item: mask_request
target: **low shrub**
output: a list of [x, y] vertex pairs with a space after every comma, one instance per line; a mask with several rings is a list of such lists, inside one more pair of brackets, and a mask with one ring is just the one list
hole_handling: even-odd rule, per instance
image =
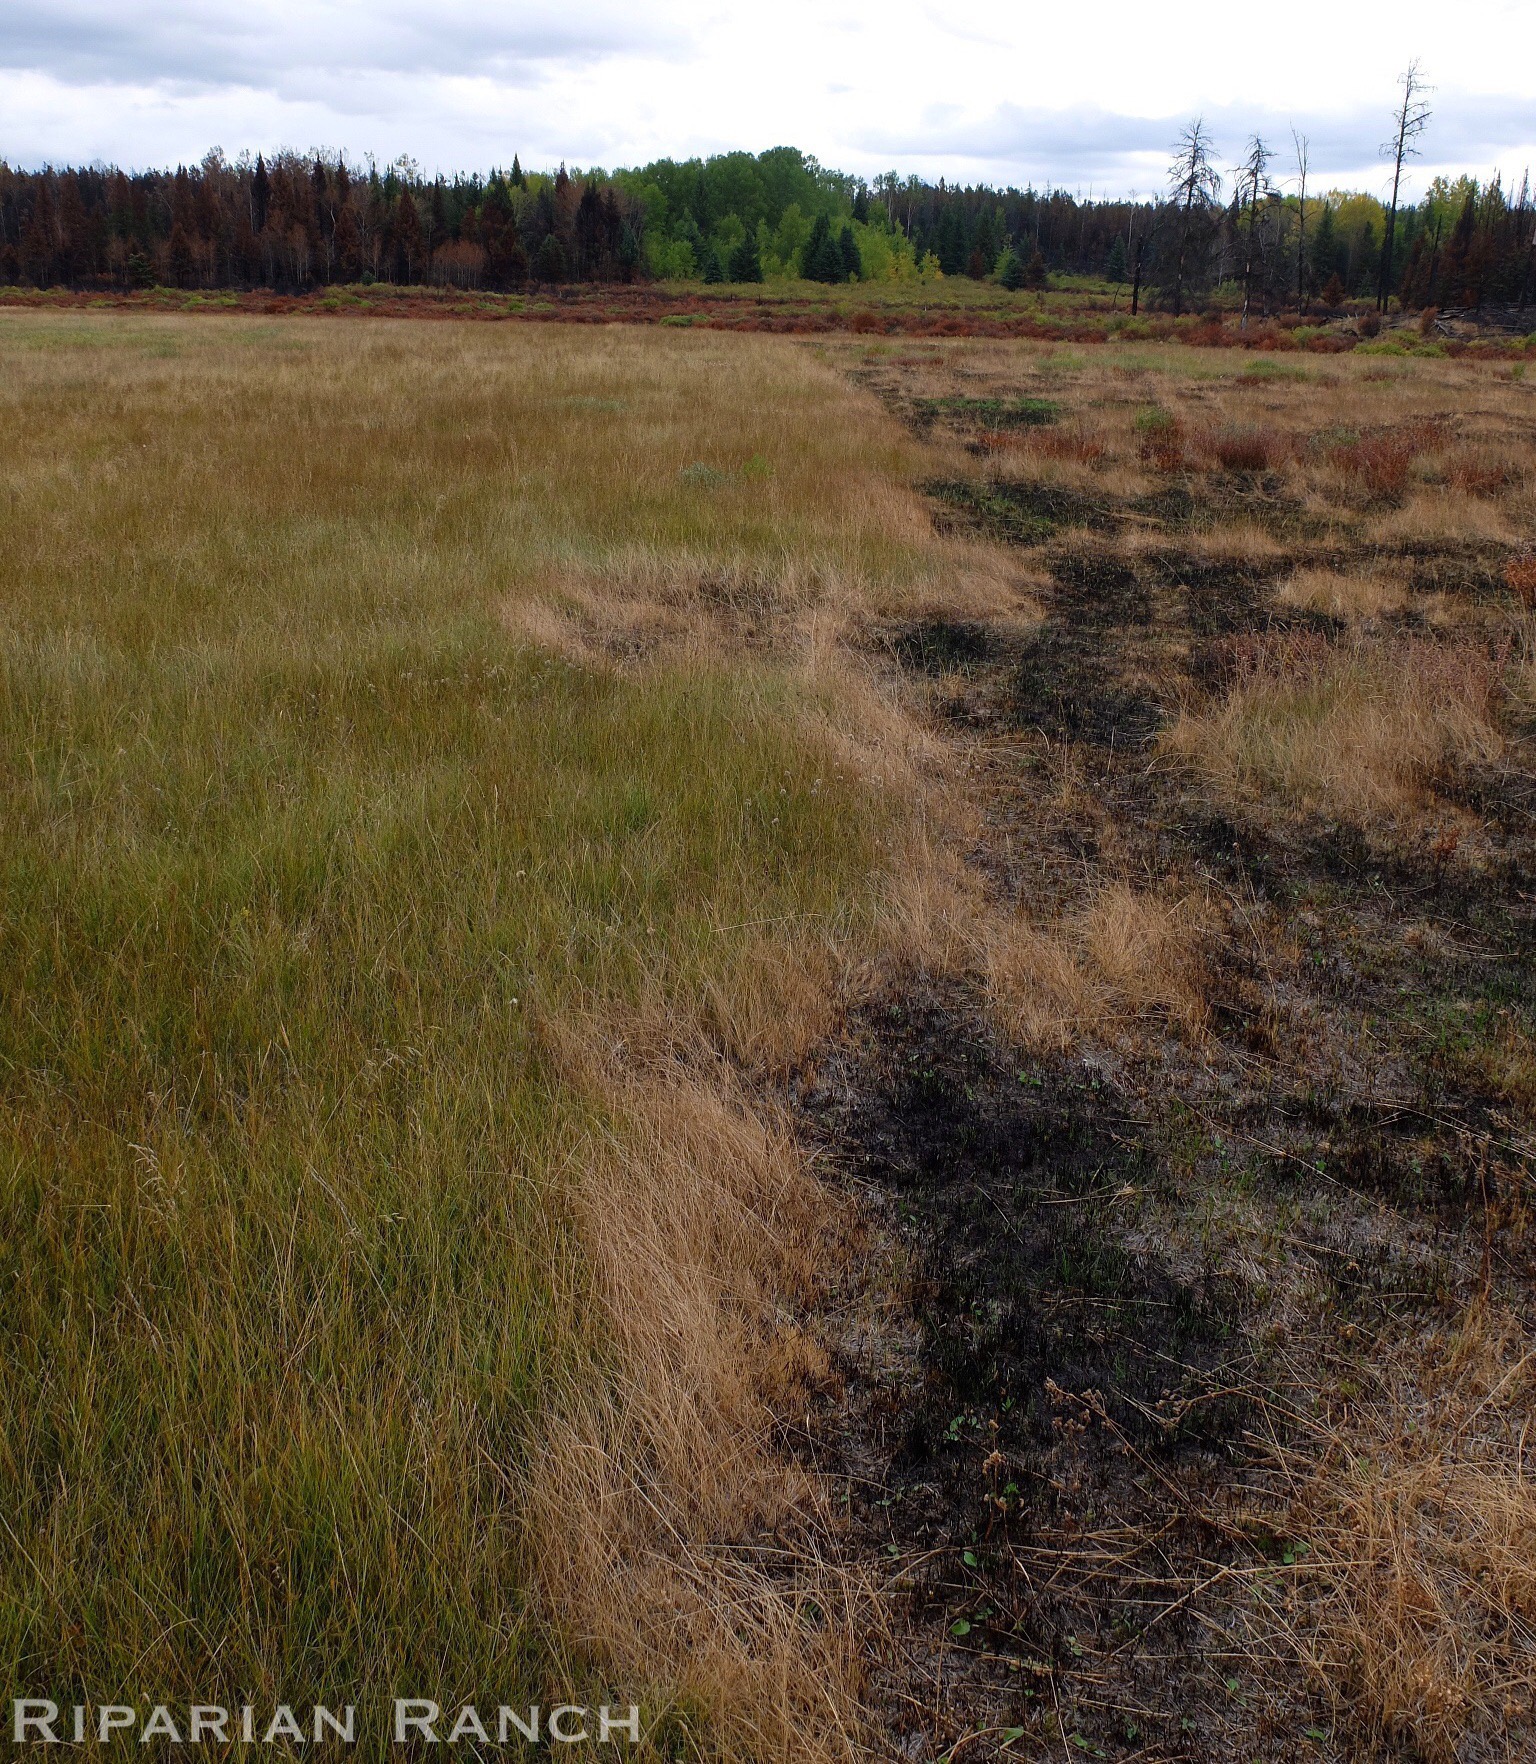
[[1332, 450], [1329, 456], [1332, 463], [1348, 476], [1359, 481], [1374, 495], [1399, 495], [1405, 486], [1413, 458], [1413, 452], [1400, 442], [1389, 437], [1375, 437], [1361, 440]]
[[1522, 605], [1528, 608], [1536, 608], [1536, 551], [1527, 551], [1509, 559], [1505, 566], [1504, 575], [1506, 584]]
[[1186, 430], [1184, 424], [1171, 413], [1158, 408], [1140, 413], [1136, 421], [1139, 457], [1157, 470], [1169, 472], [1181, 469], [1185, 463]]
[[1291, 452], [1290, 437], [1269, 426], [1249, 425], [1215, 430], [1200, 437], [1199, 444], [1203, 452], [1223, 470], [1258, 472], [1269, 470], [1283, 461]]
[[1449, 480], [1457, 488], [1469, 494], [1494, 498], [1519, 484], [1523, 475], [1518, 465], [1506, 456], [1483, 449], [1465, 448], [1457, 451], [1449, 460], [1447, 469]]

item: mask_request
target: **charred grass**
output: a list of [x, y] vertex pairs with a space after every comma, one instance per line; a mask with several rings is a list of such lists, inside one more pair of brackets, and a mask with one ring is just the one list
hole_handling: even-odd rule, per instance
[[883, 1680], [917, 1757], [915, 1704], [945, 1709], [967, 1752], [1178, 1758], [1512, 1759], [1536, 1743], [1524, 1382], [1536, 1339], [1528, 1217], [1532, 1168], [1532, 894], [1536, 865], [1529, 674], [1532, 411], [1513, 386], [1449, 363], [1380, 383], [1349, 362], [1295, 383], [1162, 356], [1129, 376], [1112, 361], [977, 344], [906, 366], [857, 368], [889, 404], [1051, 395], [1062, 407], [1051, 429], [991, 438], [948, 411], [969, 471], [929, 485], [941, 527], [960, 520], [1008, 546], [1044, 615], [1030, 630], [968, 628], [964, 657], [921, 649], [921, 699], [968, 779], [968, 868], [995, 911], [959, 994], [924, 978], [858, 1031], [807, 1096], [811, 1117], [886, 1212], [896, 1260], [912, 1270], [911, 1332], [882, 1360], [863, 1338], [849, 1350], [855, 1513], [909, 1597], [910, 1663]]

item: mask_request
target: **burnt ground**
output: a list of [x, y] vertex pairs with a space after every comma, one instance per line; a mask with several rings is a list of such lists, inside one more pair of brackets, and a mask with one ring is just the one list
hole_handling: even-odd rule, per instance
[[[1531, 1314], [1531, 1105], [1496, 1050], [1536, 1026], [1536, 778], [1533, 731], [1514, 724], [1499, 764], [1439, 780], [1427, 824], [1367, 829], [1216, 803], [1197, 779], [1156, 753], [1155, 735], [1179, 705], [1222, 690], [1232, 638], [1299, 625], [1330, 636], [1334, 621], [1277, 610], [1272, 586], [1301, 559], [1348, 567], [1349, 550], [1321, 552], [1262, 481], [1170, 485], [1157, 512], [984, 481], [929, 485], [938, 522], [967, 521], [1024, 553], [1051, 581], [1037, 631], [934, 620], [886, 632], [888, 664], [910, 676], [970, 777], [984, 832], [968, 856], [1000, 901], [1063, 914], [1111, 877], [1199, 893], [1210, 913], [1203, 958], [1209, 1027], [1195, 1038], [1153, 1015], [1049, 1057], [1010, 1048], [963, 983], [912, 979], [863, 1011], [800, 1079], [797, 1101], [808, 1130], [862, 1206], [894, 1297], [848, 1304], [838, 1353], [845, 1400], [818, 1421], [806, 1450], [844, 1481], [852, 1538], [892, 1597], [893, 1640], [875, 1668], [875, 1704], [893, 1755], [912, 1759], [1077, 1756], [1214, 1764], [1246, 1760], [1416, 1758], [1410, 1745], [1369, 1734], [1302, 1669], [1279, 1615], [1307, 1559], [1274, 1478], [1276, 1444], [1371, 1386], [1374, 1350], [1493, 1292]], [[1416, 545], [1399, 560], [1414, 588], [1489, 603], [1503, 590], [1494, 548]], [[1292, 549], [1251, 563], [1215, 562], [1188, 549], [1188, 529], [1215, 512], [1267, 507]], [[1117, 555], [1103, 537], [1130, 520], [1163, 528], [1159, 543]]]

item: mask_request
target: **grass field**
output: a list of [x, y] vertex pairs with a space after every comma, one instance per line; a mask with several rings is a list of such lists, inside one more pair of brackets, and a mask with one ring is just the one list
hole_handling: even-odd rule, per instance
[[75, 1701], [355, 1703], [374, 1752], [388, 1700], [641, 1702], [650, 1756], [742, 1759], [1060, 1757], [1477, 1761], [1520, 1757], [1532, 1734], [1530, 1397], [1536, 1008], [1528, 961], [1536, 838], [1536, 419], [1518, 362], [937, 338], [795, 340], [675, 327], [484, 325], [54, 310], [0, 311], [3, 882], [0, 1195], [0, 1658], [13, 1693]]
[[[829, 961], [871, 933], [904, 812], [837, 732], [814, 668], [680, 650], [641, 677], [583, 665], [525, 634], [622, 586], [689, 608], [705, 584], [756, 592], [823, 618], [924, 593], [943, 555], [903, 488], [915, 454], [894, 423], [850, 423], [846, 386], [788, 346], [625, 334], [553, 335], [7, 316], [4, 323], [3, 770], [4, 1180], [0, 1504], [7, 1528], [0, 1641], [7, 1679], [32, 1695], [375, 1702], [418, 1680], [453, 1697], [537, 1701], [586, 1626], [645, 1615], [643, 1535], [603, 1532], [607, 1481], [629, 1475], [623, 1404], [644, 1408], [653, 1500], [688, 1466], [675, 1524], [701, 1500], [696, 1452], [718, 1456], [709, 1522], [754, 1514], [749, 1337], [798, 1279], [811, 1220], [798, 1164], [696, 1047], [759, 1061], [794, 1043]], [[611, 1658], [656, 1716], [703, 1688], [676, 1639], [645, 1631]]]

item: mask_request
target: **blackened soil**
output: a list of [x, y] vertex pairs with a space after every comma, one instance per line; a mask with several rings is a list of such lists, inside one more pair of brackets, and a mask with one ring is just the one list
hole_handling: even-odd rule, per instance
[[[1141, 1143], [1145, 1124], [1114, 1084], [1078, 1064], [1013, 1058], [958, 996], [875, 1007], [802, 1089], [800, 1107], [836, 1164], [882, 1211], [908, 1255], [916, 1345], [891, 1361], [850, 1350], [843, 1372], [853, 1396], [838, 1432], [820, 1450], [847, 1473], [855, 1538], [896, 1572], [922, 1670], [943, 1673], [951, 1716], [1038, 1735], [1054, 1729], [1092, 1744], [1158, 1744], [1157, 1757], [1176, 1757], [1192, 1731], [1223, 1733], [1232, 1701], [1223, 1669], [1197, 1645], [1210, 1610], [1189, 1592], [1221, 1567], [1262, 1564], [1265, 1549], [1235, 1523], [1233, 1497], [1263, 1400], [1263, 1360], [1247, 1329], [1248, 1296], [1234, 1272], [1166, 1256], [1146, 1228], [1144, 1197], [1169, 1190], [1168, 1170]], [[932, 1729], [900, 1721], [907, 1756], [926, 1757]], [[1096, 1682], [1114, 1684], [1115, 1706], [1100, 1707], [1084, 1676], [1091, 1658]]]
[[1047, 539], [1061, 526], [1102, 532], [1113, 531], [1120, 520], [1111, 499], [1089, 497], [1060, 485], [1014, 480], [936, 479], [923, 486], [945, 517], [941, 524], [962, 524], [1007, 544], [1032, 545]]
[[897, 627], [890, 632], [887, 640], [889, 651], [903, 668], [936, 677], [954, 671], [969, 672], [978, 664], [989, 661], [995, 656], [997, 646], [987, 627], [975, 622], [932, 618]]
[[1047, 1446], [1056, 1422], [1047, 1383], [1100, 1392], [1117, 1427], [1158, 1453], [1196, 1444], [1216, 1449], [1240, 1427], [1241, 1417], [1229, 1404], [1202, 1402], [1199, 1392], [1227, 1383], [1238, 1304], [1230, 1280], [1178, 1280], [1147, 1250], [1128, 1247], [1122, 1227], [1126, 1206], [1157, 1174], [1123, 1098], [1104, 1080], [1071, 1067], [1010, 1060], [976, 1020], [932, 1002], [917, 1009], [891, 1004], [871, 1016], [855, 1046], [852, 1082], [806, 1099], [840, 1143], [846, 1169], [894, 1197], [921, 1257], [919, 1315], [940, 1402], [933, 1415], [916, 1416], [902, 1450], [915, 1465], [931, 1462], [957, 1405], [986, 1408], [1003, 1442]]
[[[1268, 1446], [1314, 1396], [1370, 1383], [1375, 1342], [1404, 1340], [1491, 1290], [1524, 1304], [1536, 1286], [1529, 1219], [1536, 1117], [1536, 732], [1510, 724], [1501, 757], [1433, 779], [1428, 809], [1409, 823], [1354, 826], [1255, 802], [1219, 806], [1201, 780], [1159, 753], [1155, 737], [1180, 708], [1216, 701], [1258, 632], [1291, 628], [1340, 641], [1337, 622], [1277, 606], [1274, 589], [1294, 568], [1380, 568], [1386, 554], [1311, 533], [1270, 485], [1189, 478], [1133, 505], [1003, 480], [934, 483], [935, 513], [1025, 549], [1046, 616], [1036, 629], [930, 620], [887, 634], [893, 664], [936, 683], [925, 699], [963, 756], [981, 831], [966, 857], [1002, 908], [1066, 924], [1110, 881], [1201, 904], [1200, 984], [1209, 1019], [1197, 1038], [1152, 1010], [1080, 1036], [1071, 1057], [1027, 1058], [1003, 1043], [973, 995], [912, 980], [869, 1008], [802, 1078], [799, 1108], [894, 1258], [883, 1320], [850, 1327], [838, 1355], [847, 1400], [822, 1416], [808, 1449], [846, 1485], [855, 1548], [889, 1571], [898, 1646], [880, 1666], [876, 1701], [899, 1756], [1072, 1756], [1215, 1764], [1394, 1757], [1336, 1720], [1254, 1603], [1289, 1551], [1265, 1479]], [[1499, 547], [1407, 542], [1396, 551], [1410, 594], [1456, 595], [1474, 620], [1508, 602]], [[1288, 545], [1247, 560], [1207, 556], [1189, 536], [1239, 506]], [[1133, 520], [1143, 538], [1116, 549]]]
[[1113, 657], [1069, 627], [1047, 626], [1022, 646], [1005, 686], [1004, 714], [1010, 727], [1036, 731], [1053, 740], [1083, 741], [1102, 747], [1145, 744], [1156, 732], [1163, 718], [1157, 699], [1121, 684]]

